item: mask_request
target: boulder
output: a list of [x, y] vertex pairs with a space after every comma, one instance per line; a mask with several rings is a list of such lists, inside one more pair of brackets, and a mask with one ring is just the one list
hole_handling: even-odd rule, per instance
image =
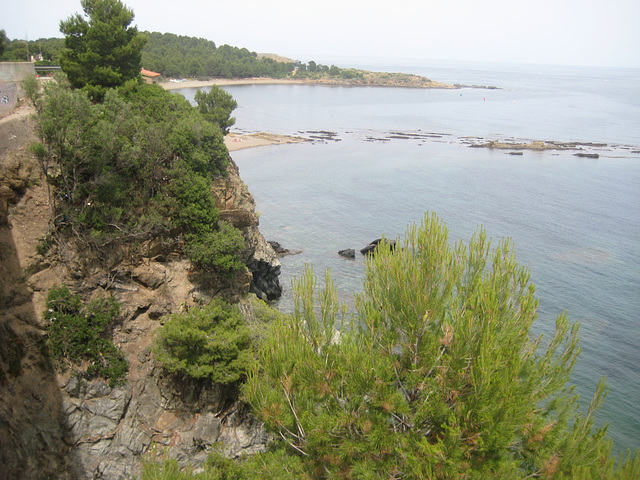
[[373, 241], [368, 245], [359, 251], [364, 255], [374, 254], [377, 247], [380, 243], [384, 242], [390, 245], [391, 250], [395, 250], [396, 242], [395, 240], [389, 240], [384, 238], [380, 238]]
[[282, 287], [279, 280], [281, 265], [272, 247], [271, 247], [260, 234], [257, 239], [256, 246], [253, 254], [247, 263], [247, 266], [252, 275], [252, 279], [250, 287], [250, 291], [260, 298], [266, 301], [270, 301], [277, 300], [282, 294]]
[[338, 252], [339, 255], [345, 258], [354, 259], [355, 257], [355, 250], [353, 249], [345, 249], [343, 250], [338, 251]]
[[151, 265], [142, 264], [133, 269], [131, 275], [134, 281], [150, 289], [156, 289], [166, 281], [166, 270], [160, 265], [156, 263], [149, 264]]
[[273, 241], [268, 241], [267, 243], [271, 246], [275, 253], [279, 256], [283, 256], [289, 253], [290, 251], [282, 246], [279, 242]]

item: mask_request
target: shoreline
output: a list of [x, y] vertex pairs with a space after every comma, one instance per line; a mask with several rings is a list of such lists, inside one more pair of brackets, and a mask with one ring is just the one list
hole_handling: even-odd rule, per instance
[[305, 84], [306, 82], [301, 80], [285, 79], [279, 79], [260, 77], [253, 77], [249, 78], [234, 78], [230, 79], [220, 78], [214, 78], [207, 80], [198, 80], [192, 79], [176, 82], [167, 81], [158, 83], [158, 85], [167, 90], [174, 90], [186, 88], [196, 88], [216, 86], [247, 85], [266, 85], [289, 84]]
[[311, 141], [312, 140], [306, 138], [295, 136], [276, 134], [261, 132], [246, 134], [230, 133], [224, 137], [225, 144], [230, 152], [250, 148], [275, 145], [280, 145], [300, 143]]
[[[389, 131], [377, 136], [367, 136], [359, 140], [367, 142], [411, 141], [420, 143], [433, 142], [454, 144], [474, 148], [483, 148], [500, 151], [510, 155], [523, 155], [525, 151], [542, 152], [546, 151], [561, 152], [573, 152], [574, 156], [589, 158], [599, 158], [601, 154], [616, 152], [635, 156], [640, 154], [640, 150], [637, 146], [573, 141], [568, 142], [535, 140], [523, 141], [517, 141], [513, 139], [503, 139], [499, 140], [479, 137], [458, 136], [445, 133], [414, 131]], [[224, 137], [225, 144], [230, 152], [249, 148], [310, 142], [318, 142], [341, 141], [341, 137], [337, 132], [317, 131], [297, 132], [302, 135], [291, 135], [261, 132], [249, 133], [232, 132]]]
[[[440, 89], [452, 89], [469, 88], [464, 85], [452, 85], [431, 81], [421, 84], [397, 83], [393, 81], [374, 83], [362, 83], [341, 79], [279, 79], [263, 77], [252, 77], [248, 78], [212, 78], [207, 80], [185, 79], [182, 81], [164, 81], [157, 84], [167, 90], [177, 90], [187, 88], [200, 88], [216, 86], [255, 85], [296, 85], [319, 86], [342, 87], [371, 87], [394, 88]], [[496, 87], [476, 87], [479, 88], [498, 88]]]

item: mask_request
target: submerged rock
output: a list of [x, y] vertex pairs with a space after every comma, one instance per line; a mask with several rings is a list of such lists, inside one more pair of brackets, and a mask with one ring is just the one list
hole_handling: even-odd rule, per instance
[[343, 249], [345, 250], [341, 250], [337, 253], [341, 256], [345, 258], [349, 258], [351, 259], [355, 258], [355, 250], [353, 249]]

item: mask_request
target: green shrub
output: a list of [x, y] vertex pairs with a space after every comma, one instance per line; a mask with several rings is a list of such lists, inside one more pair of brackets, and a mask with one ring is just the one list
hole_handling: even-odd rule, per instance
[[192, 171], [187, 165], [183, 164], [174, 167], [174, 176], [169, 185], [169, 191], [171, 195], [170, 206], [174, 225], [180, 229], [184, 234], [185, 245], [184, 250], [186, 255], [197, 267], [207, 270], [219, 270], [229, 272], [242, 269], [245, 265], [238, 256], [244, 247], [244, 240], [239, 230], [228, 223], [219, 221], [219, 214], [210, 190], [210, 181]]
[[208, 305], [201, 308], [193, 308], [185, 313], [180, 313], [169, 316], [160, 330], [155, 343], [155, 351], [157, 358], [167, 371], [196, 379], [207, 379], [220, 384], [229, 384], [244, 379], [248, 371], [254, 367], [254, 361], [249, 331], [238, 308], [220, 299], [215, 299]]
[[288, 455], [280, 448], [279, 450], [269, 451], [249, 456], [244, 456], [239, 459], [230, 459], [216, 452], [209, 455], [203, 469], [200, 473], [194, 473], [192, 468], [187, 468], [181, 471], [178, 464], [175, 460], [166, 460], [162, 462], [150, 462], [143, 465], [141, 480], [252, 480], [256, 479], [291, 480], [303, 480], [311, 478], [304, 471], [302, 467], [302, 461], [298, 458]]
[[184, 97], [173, 94], [155, 85], [130, 85], [106, 91], [103, 104], [92, 104], [84, 92], [71, 90], [67, 85], [52, 82], [45, 87], [38, 119], [38, 129], [43, 142], [32, 147], [44, 174], [48, 176], [57, 218], [73, 228], [79, 239], [98, 247], [119, 239], [143, 239], [169, 233], [174, 226], [186, 234], [203, 234], [217, 230], [218, 213], [210, 190], [212, 176], [225, 175], [229, 157], [219, 127], [204, 120], [202, 116]]
[[84, 305], [79, 295], [72, 294], [67, 287], [52, 287], [47, 298], [47, 309], [44, 315], [46, 321], [49, 338], [49, 354], [60, 366], [66, 361], [77, 366], [88, 361], [87, 374], [89, 378], [100, 377], [110, 380], [112, 386], [121, 381], [128, 371], [128, 365], [121, 351], [106, 337], [110, 326], [119, 314], [119, 304], [111, 298], [98, 299]]
[[198, 235], [185, 235], [185, 252], [188, 258], [197, 266], [204, 269], [211, 269], [230, 272], [236, 271], [244, 268], [244, 264], [238, 255], [244, 247], [244, 240], [240, 231], [227, 222], [220, 222], [219, 226], [219, 230]]

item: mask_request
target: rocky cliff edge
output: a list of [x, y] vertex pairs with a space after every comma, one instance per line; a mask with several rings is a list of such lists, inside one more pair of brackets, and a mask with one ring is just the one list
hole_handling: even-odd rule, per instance
[[[49, 212], [46, 185], [26, 145], [35, 139], [33, 119], [25, 106], [0, 121], [0, 418], [0, 470], [5, 478], [123, 479], [138, 475], [143, 459], [175, 458], [183, 466], [199, 467], [214, 447], [231, 456], [262, 450], [267, 437], [262, 428], [238, 403], [236, 389], [180, 379], [166, 374], [155, 360], [150, 346], [164, 315], [202, 304], [217, 295], [244, 302], [243, 311], [250, 311], [249, 291], [266, 300], [277, 298], [282, 291], [278, 281], [280, 262], [259, 231], [254, 202], [236, 167], [231, 161], [228, 178], [215, 181], [212, 189], [221, 217], [241, 230], [245, 239], [244, 261], [248, 269], [231, 278], [192, 272], [188, 260], [158, 239], [120, 249], [107, 265], [88, 258], [69, 244], [47, 259], [37, 253], [37, 245], [48, 230]], [[88, 380], [72, 372], [56, 372], [47, 360], [43, 315], [48, 290], [63, 283], [88, 300], [107, 291], [121, 303], [121, 317], [113, 332], [113, 340], [128, 357], [130, 368], [125, 384], [114, 388], [101, 380]]]

